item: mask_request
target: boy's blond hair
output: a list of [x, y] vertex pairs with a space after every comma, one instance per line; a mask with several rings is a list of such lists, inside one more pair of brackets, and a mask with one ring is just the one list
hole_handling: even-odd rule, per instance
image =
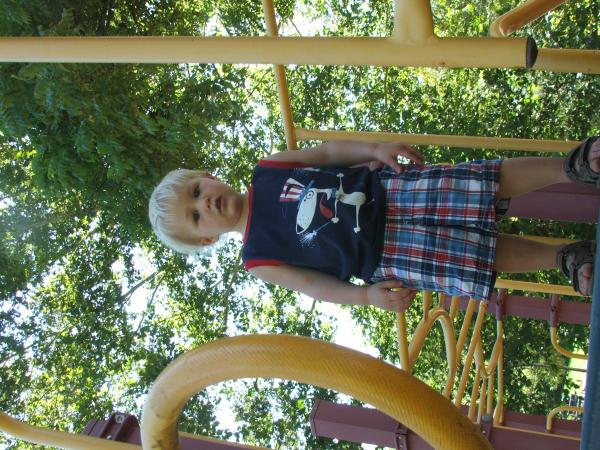
[[160, 241], [176, 252], [189, 255], [207, 252], [207, 247], [200, 244], [195, 245], [183, 242], [173, 233], [172, 228], [177, 219], [172, 212], [172, 205], [179, 200], [177, 189], [190, 179], [196, 177], [205, 177], [209, 174], [205, 171], [182, 169], [177, 169], [169, 172], [154, 189], [149, 200], [149, 217], [153, 230]]

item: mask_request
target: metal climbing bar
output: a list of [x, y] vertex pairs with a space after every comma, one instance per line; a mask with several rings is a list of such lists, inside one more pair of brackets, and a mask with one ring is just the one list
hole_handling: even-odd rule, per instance
[[[274, 65], [273, 68], [277, 89], [281, 114], [286, 142], [287, 150], [293, 150], [297, 149], [297, 141], [295, 135], [293, 116], [289, 94], [289, 89], [285, 72], [285, 67], [281, 65]], [[270, 36], [278, 36], [278, 28], [275, 13], [274, 5], [272, 0], [262, 0], [262, 6], [266, 24], [267, 34]]]
[[[559, 72], [600, 73], [600, 51], [596, 49], [566, 49], [540, 48], [534, 65], [531, 69]], [[564, 0], [528, 0], [495, 20], [490, 26], [489, 33], [491, 37], [505, 37], [516, 31], [564, 3]]]
[[526, 68], [532, 66], [536, 56], [535, 43], [529, 38], [451, 37], [438, 39], [421, 45], [403, 44], [391, 38], [380, 37], [235, 37], [134, 36], [129, 37], [0, 37], [0, 61], [7, 62], [115, 63], [173, 63], [278, 64], [377, 66], [433, 67]]
[[542, 16], [562, 4], [566, 0], [529, 0], [524, 3], [512, 9], [495, 20], [490, 26], [489, 35], [495, 37], [507, 36]]

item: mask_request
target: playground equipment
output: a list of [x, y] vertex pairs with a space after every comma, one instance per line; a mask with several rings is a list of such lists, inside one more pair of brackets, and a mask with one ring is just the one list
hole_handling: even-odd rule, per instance
[[[569, 286], [538, 285], [499, 279], [496, 287], [554, 294], [553, 303], [524, 297], [509, 301], [506, 292], [501, 291], [490, 304], [481, 301], [453, 404], [449, 401], [476, 304], [471, 300], [438, 298], [438, 306], [432, 308], [432, 293], [424, 293], [423, 318], [409, 345], [404, 314], [398, 314], [399, 350], [403, 372], [377, 360], [334, 345], [291, 336], [246, 336], [210, 343], [179, 358], [161, 374], [147, 399], [142, 420], [143, 447], [178, 448], [176, 421], [184, 402], [198, 390], [219, 381], [244, 377], [280, 377], [340, 390], [371, 404], [420, 435], [434, 448], [453, 449], [490, 449], [490, 426], [502, 430], [506, 416], [503, 406], [502, 367], [502, 317], [522, 301], [538, 311], [519, 314], [544, 317], [540, 310], [552, 310], [551, 340], [560, 353], [575, 357], [558, 343], [556, 330], [558, 319], [589, 324], [581, 316], [589, 317], [590, 305], [564, 304], [558, 313], [559, 295], [576, 295]], [[532, 0], [501, 17], [491, 25], [491, 37], [439, 37], [435, 35], [429, 0], [395, 0], [394, 33], [389, 37], [327, 37], [295, 38], [279, 37], [272, 0], [262, 0], [269, 37], [92, 37], [0, 38], [0, 61], [21, 62], [220, 63], [262, 63], [274, 65], [287, 146], [296, 150], [298, 141], [341, 139], [369, 141], [400, 141], [405, 143], [510, 150], [563, 152], [575, 146], [575, 142], [459, 136], [352, 132], [332, 130], [311, 130], [295, 127], [283, 64], [300, 64], [456, 67], [516, 67], [567, 72], [600, 73], [600, 54], [598, 50], [538, 49], [530, 37], [511, 38], [507, 35], [561, 4], [562, 0]], [[442, 324], [449, 364], [446, 387], [441, 397], [410, 374], [428, 331], [437, 320]], [[84, 436], [68, 437], [63, 433], [31, 427], [0, 413], [0, 429], [13, 435], [33, 442], [65, 448], [95, 449], [99, 448], [132, 449], [138, 446]], [[600, 407], [596, 388], [599, 375], [597, 370], [600, 311], [600, 300], [595, 300], [593, 310], [593, 320], [589, 354], [590, 362], [581, 449], [591, 449], [600, 439]], [[559, 219], [596, 221], [599, 202], [597, 193], [591, 189], [556, 187], [538, 194], [557, 205], [558, 198], [573, 204], [574, 195], [586, 202]], [[494, 349], [486, 365], [482, 351], [481, 325], [489, 304], [494, 306], [497, 316], [497, 333]], [[473, 361], [475, 366], [470, 405], [465, 416], [459, 413]], [[462, 304], [466, 316], [457, 340], [453, 323]], [[578, 444], [579, 438], [559, 435], [560, 448]], [[551, 432], [560, 408], [549, 413], [546, 427]], [[528, 435], [527, 448], [533, 449], [534, 432]], [[596, 264], [596, 281], [600, 273]]]

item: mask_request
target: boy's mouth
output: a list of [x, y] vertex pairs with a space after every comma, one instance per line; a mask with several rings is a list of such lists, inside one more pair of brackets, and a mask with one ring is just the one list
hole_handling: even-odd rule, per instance
[[218, 197], [215, 201], [215, 205], [218, 211], [221, 212], [221, 207], [222, 203], [221, 201], [221, 197]]

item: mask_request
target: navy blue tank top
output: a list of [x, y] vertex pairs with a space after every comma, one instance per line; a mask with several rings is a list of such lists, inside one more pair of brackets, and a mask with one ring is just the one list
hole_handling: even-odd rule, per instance
[[285, 264], [318, 270], [347, 281], [352, 275], [368, 281], [380, 260], [383, 242], [385, 205], [384, 194], [376, 173], [365, 167], [354, 168], [340, 167], [305, 167], [297, 163], [287, 163], [263, 160], [256, 166], [249, 192], [249, 216], [245, 236], [242, 256], [246, 269], [259, 266]]

